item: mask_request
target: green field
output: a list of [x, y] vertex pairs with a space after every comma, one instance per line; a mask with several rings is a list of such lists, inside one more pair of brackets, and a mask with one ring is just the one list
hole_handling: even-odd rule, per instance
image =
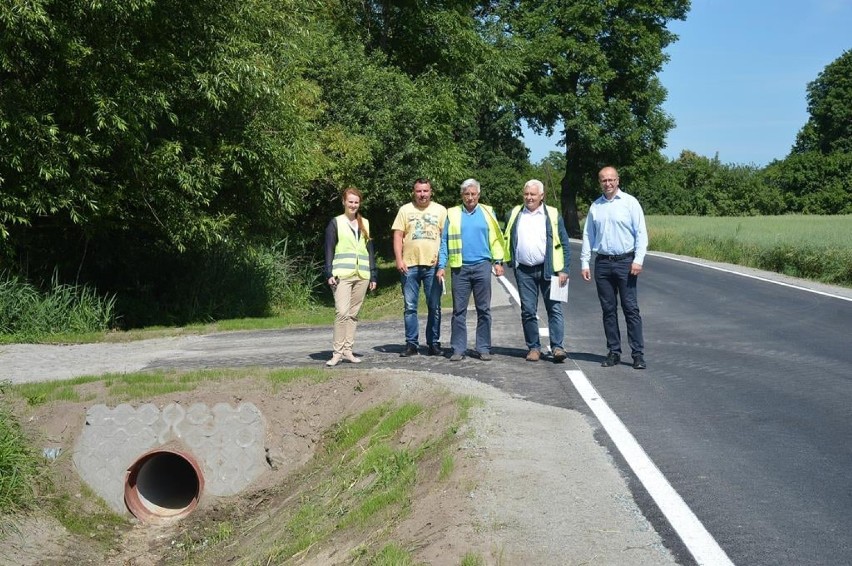
[[787, 215], [782, 216], [732, 217], [658, 216], [647, 216], [646, 223], [652, 238], [657, 233], [671, 231], [687, 237], [730, 239], [759, 246], [792, 245], [796, 246], [803, 245], [823, 248], [842, 249], [852, 249], [852, 215], [819, 216]]
[[748, 266], [838, 285], [852, 287], [852, 215], [822, 216], [787, 215], [783, 216], [737, 217], [650, 216], [646, 218], [649, 234], [649, 249]]

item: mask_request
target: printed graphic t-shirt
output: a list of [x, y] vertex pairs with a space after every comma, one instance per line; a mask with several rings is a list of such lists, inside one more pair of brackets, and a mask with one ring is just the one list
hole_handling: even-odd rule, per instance
[[410, 266], [431, 266], [437, 263], [441, 232], [445, 222], [447, 211], [445, 207], [432, 201], [426, 208], [421, 210], [412, 203], [408, 203], [400, 208], [392, 226], [392, 230], [398, 230], [403, 232], [403, 261]]

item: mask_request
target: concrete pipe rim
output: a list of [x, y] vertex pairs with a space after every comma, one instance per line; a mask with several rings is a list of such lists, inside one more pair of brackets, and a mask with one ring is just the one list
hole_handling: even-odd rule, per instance
[[190, 453], [180, 450], [160, 448], [148, 451], [135, 460], [129, 467], [125, 475], [124, 490], [125, 504], [132, 515], [143, 522], [171, 522], [188, 516], [197, 506], [204, 488], [204, 477], [198, 462]]

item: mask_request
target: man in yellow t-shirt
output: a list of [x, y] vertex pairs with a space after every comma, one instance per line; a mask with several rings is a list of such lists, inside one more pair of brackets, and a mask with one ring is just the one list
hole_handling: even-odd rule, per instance
[[405, 347], [400, 357], [419, 355], [419, 324], [417, 310], [421, 283], [427, 304], [426, 341], [429, 355], [441, 355], [440, 336], [441, 314], [440, 304], [442, 291], [440, 282], [435, 277], [442, 230], [446, 219], [446, 207], [432, 201], [432, 188], [429, 179], [419, 178], [414, 182], [412, 202], [403, 205], [399, 210], [392, 226], [394, 251], [396, 267], [400, 274], [404, 301]]

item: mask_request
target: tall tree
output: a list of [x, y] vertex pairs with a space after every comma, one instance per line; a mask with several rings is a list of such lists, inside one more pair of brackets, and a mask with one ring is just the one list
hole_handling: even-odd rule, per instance
[[793, 151], [798, 154], [807, 151], [818, 151], [826, 155], [835, 151], [852, 152], [852, 50], [847, 50], [833, 62], [826, 66], [816, 79], [808, 84], [807, 91], [808, 111], [811, 117], [799, 133]]
[[566, 156], [564, 177], [561, 182], [561, 201], [567, 228], [573, 237], [581, 234], [577, 207], [577, 195], [593, 196], [595, 174], [602, 165], [629, 165], [642, 155], [659, 151], [673, 122], [661, 108], [666, 92], [656, 76], [667, 59], [664, 49], [677, 37], [666, 28], [669, 21], [684, 19], [689, 8], [689, 0], [538, 0], [506, 2], [503, 14], [508, 30], [522, 45], [526, 69], [517, 101], [521, 113], [536, 131], [551, 134], [560, 127]]

